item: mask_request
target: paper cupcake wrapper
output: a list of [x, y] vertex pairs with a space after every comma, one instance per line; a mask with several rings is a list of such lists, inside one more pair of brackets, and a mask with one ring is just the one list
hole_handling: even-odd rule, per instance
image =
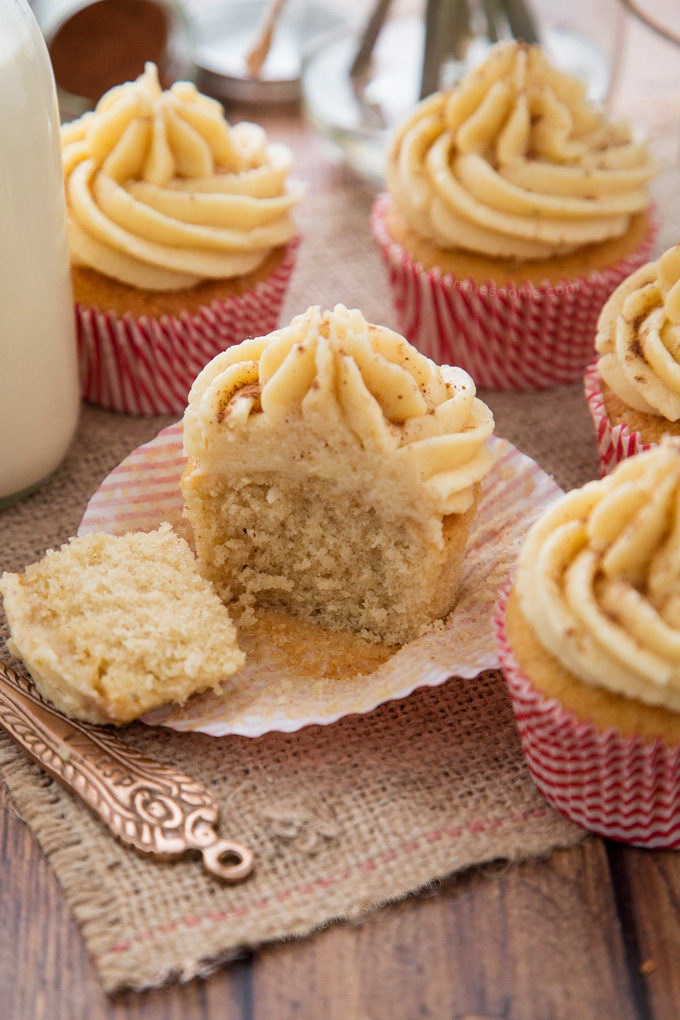
[[505, 625], [505, 611], [508, 593], [507, 588], [500, 599], [495, 622], [500, 660], [512, 701], [526, 761], [535, 784], [552, 805], [574, 822], [602, 836], [638, 846], [652, 848], [680, 848], [680, 747], [670, 748], [660, 738], [650, 744], [635, 736], [624, 738], [616, 729], [600, 730], [592, 723], [582, 722], [553, 699], [546, 698], [519, 668], [509, 645]]
[[[310, 724], [329, 724], [346, 715], [368, 712], [385, 701], [405, 697], [419, 686], [435, 686], [457, 676], [469, 678], [499, 666], [493, 624], [498, 589], [512, 569], [524, 536], [536, 517], [562, 494], [558, 486], [537, 464], [506, 441], [493, 437], [489, 442], [496, 464], [482, 484], [482, 497], [470, 531], [458, 604], [447, 622], [377, 662], [375, 658], [376, 646], [352, 636], [349, 655], [345, 652], [347, 637], [319, 627], [311, 634], [294, 632], [284, 647], [272, 640], [267, 616], [256, 629], [239, 629], [239, 641], [246, 654], [246, 666], [226, 683], [221, 694], [210, 692], [191, 698], [185, 706], [160, 709], [143, 720], [183, 731], [200, 731], [216, 737], [234, 733], [253, 737], [272, 730], [293, 731]], [[180, 477], [183, 470], [181, 423], [163, 430], [152, 442], [137, 449], [107, 477], [89, 502], [78, 535], [101, 531], [117, 534], [154, 529], [167, 520], [190, 542], [192, 529], [182, 515]]]
[[599, 314], [607, 298], [628, 275], [648, 261], [657, 231], [655, 223], [640, 249], [614, 265], [575, 280], [538, 284], [520, 281], [500, 286], [491, 281], [481, 285], [469, 278], [460, 280], [437, 269], [427, 270], [412, 260], [408, 252], [390, 237], [384, 219], [390, 197], [380, 194], [374, 205], [371, 219], [373, 232], [385, 262], [402, 334], [434, 362], [458, 365], [470, 373], [477, 385], [504, 390], [542, 389], [579, 381], [594, 355], [594, 341]]
[[624, 423], [612, 427], [607, 414], [602, 391], [602, 381], [595, 362], [586, 371], [584, 379], [585, 394], [595, 429], [602, 476], [608, 474], [624, 459], [650, 449], [654, 444], [644, 442], [639, 432], [631, 432], [629, 426]]
[[120, 317], [113, 312], [76, 304], [76, 315], [81, 391], [85, 399], [109, 409], [136, 414], [182, 413], [185, 409], [189, 390], [196, 376], [209, 361], [224, 349], [252, 336], [264, 335], [277, 327], [279, 315], [300, 242], [296, 237], [288, 246], [282, 260], [275, 270], [251, 292], [214, 301], [193, 314], [186, 312], [179, 316], [135, 317], [130, 313]]

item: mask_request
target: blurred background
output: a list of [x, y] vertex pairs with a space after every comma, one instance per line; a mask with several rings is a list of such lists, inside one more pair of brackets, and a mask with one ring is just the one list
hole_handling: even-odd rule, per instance
[[586, 81], [591, 100], [635, 115], [644, 96], [645, 111], [679, 106], [680, 4], [677, 0], [536, 0], [345, 0], [341, 4], [322, 0], [33, 0], [32, 5], [48, 45], [58, 87], [62, 119], [71, 120], [92, 106], [109, 87], [138, 76], [148, 59], [158, 64], [164, 86], [179, 78], [191, 78], [202, 91], [223, 101], [229, 118], [261, 120], [281, 111], [303, 111], [308, 120], [333, 143], [349, 165], [363, 177], [380, 184], [386, 140], [391, 128], [421, 96], [455, 83], [499, 39], [515, 37], [544, 45], [556, 65]]

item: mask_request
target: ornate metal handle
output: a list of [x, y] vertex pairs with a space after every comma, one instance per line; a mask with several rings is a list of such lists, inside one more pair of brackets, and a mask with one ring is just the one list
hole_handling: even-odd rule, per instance
[[162, 765], [135, 752], [105, 728], [69, 719], [42, 699], [31, 680], [0, 663], [0, 725], [25, 752], [58, 782], [77, 796], [108, 828], [120, 842], [147, 856], [164, 861], [174, 860], [189, 852], [200, 852], [205, 870], [224, 882], [234, 883], [246, 878], [253, 868], [253, 853], [241, 844], [220, 838], [215, 831], [219, 818], [218, 807], [211, 793], [201, 784], [173, 768]]

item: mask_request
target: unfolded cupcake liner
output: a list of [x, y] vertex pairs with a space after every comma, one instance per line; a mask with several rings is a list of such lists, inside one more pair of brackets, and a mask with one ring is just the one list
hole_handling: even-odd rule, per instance
[[[289, 618], [286, 641], [276, 641], [277, 620], [263, 610], [257, 622], [238, 620], [239, 643], [246, 656], [246, 667], [230, 678], [220, 694], [210, 691], [194, 696], [183, 706], [169, 706], [147, 715], [143, 721], [181, 731], [198, 731], [217, 737], [233, 734], [255, 737], [272, 730], [292, 732], [311, 724], [326, 725], [350, 714], [369, 712], [385, 701], [405, 697], [420, 686], [436, 686], [457, 677], [470, 678], [499, 666], [493, 623], [498, 590], [511, 571], [529, 526], [563, 493], [551, 477], [507, 441], [491, 436], [487, 443], [495, 459], [494, 469], [483, 479], [481, 499], [470, 529], [458, 601], [451, 615], [405, 646], [382, 655], [383, 646], [366, 641], [362, 636], [333, 631]], [[186, 463], [182, 450], [182, 423], [164, 429], [155, 439], [134, 451], [108, 475], [91, 498], [78, 531], [80, 536], [102, 531], [114, 534], [154, 530], [164, 520], [191, 543], [191, 527], [184, 515], [180, 479]]]
[[649, 744], [640, 736], [623, 737], [614, 727], [602, 732], [593, 722], [583, 722], [553, 699], [548, 699], [519, 668], [507, 639], [505, 612], [509, 588], [501, 593], [495, 620], [499, 657], [513, 705], [525, 757], [534, 783], [552, 805], [574, 822], [602, 836], [646, 848], [680, 848], [680, 746], [670, 747], [659, 738]]
[[384, 219], [390, 198], [384, 194], [377, 197], [371, 216], [373, 232], [385, 262], [401, 332], [415, 347], [438, 363], [454, 364], [468, 371], [477, 385], [503, 390], [543, 389], [579, 381], [594, 355], [594, 342], [598, 317], [607, 298], [626, 277], [648, 261], [657, 231], [655, 222], [642, 245], [633, 253], [612, 266], [569, 281], [535, 283], [522, 281], [499, 285], [490, 280], [482, 285], [469, 278], [460, 280], [437, 269], [425, 270], [389, 233]]
[[595, 429], [602, 476], [611, 472], [622, 460], [648, 450], [655, 444], [645, 443], [640, 432], [632, 432], [627, 424], [622, 423], [613, 427], [607, 413], [602, 390], [602, 381], [596, 362], [587, 369], [584, 379], [585, 394]]
[[158, 318], [147, 316], [136, 318], [130, 313], [120, 316], [113, 312], [76, 304], [77, 335], [82, 396], [87, 400], [112, 410], [136, 414], [183, 413], [189, 390], [196, 376], [209, 361], [224, 349], [252, 336], [264, 335], [277, 327], [278, 319], [290, 276], [294, 267], [299, 241], [297, 237], [288, 244], [282, 260], [275, 270], [252, 291], [215, 301], [193, 313], [185, 312], [177, 316], [165, 315]]

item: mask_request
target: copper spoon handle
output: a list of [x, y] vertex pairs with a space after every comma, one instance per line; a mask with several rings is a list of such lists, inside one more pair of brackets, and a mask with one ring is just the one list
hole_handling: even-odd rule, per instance
[[135, 752], [105, 728], [69, 719], [42, 699], [31, 680], [0, 663], [0, 725], [28, 755], [58, 782], [81, 799], [121, 843], [157, 860], [171, 861], [193, 851], [201, 854], [204, 868], [221, 881], [233, 883], [244, 879], [253, 869], [253, 853], [241, 844], [220, 838], [215, 831], [219, 818], [217, 805], [212, 795], [203, 785], [171, 767], [162, 765]]

